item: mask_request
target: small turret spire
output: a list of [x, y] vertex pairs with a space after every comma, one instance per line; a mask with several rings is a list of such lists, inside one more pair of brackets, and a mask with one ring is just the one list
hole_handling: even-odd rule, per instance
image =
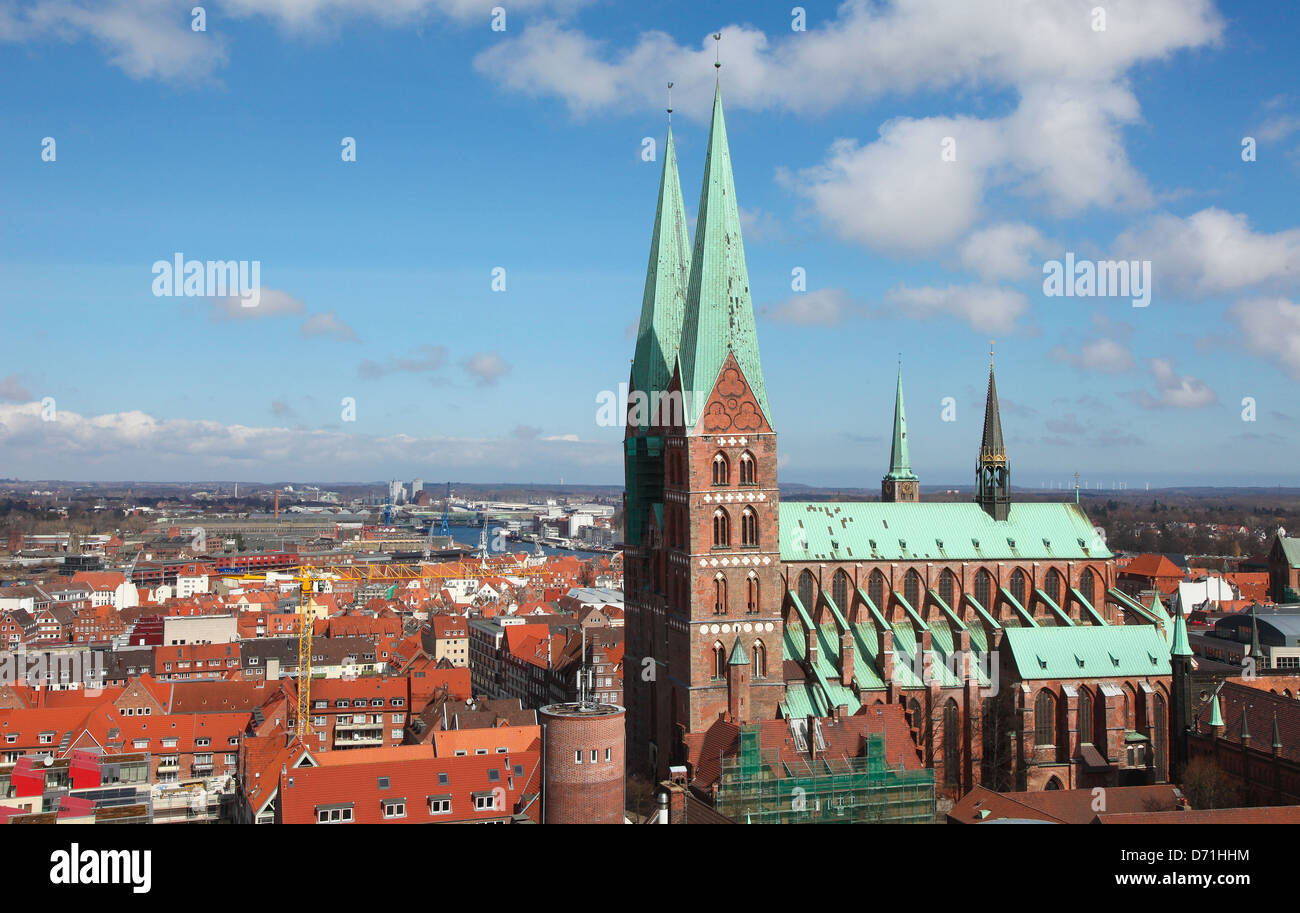
[[882, 480], [882, 501], [891, 502], [918, 501], [918, 480], [911, 468], [902, 385], [900, 356], [896, 387], [896, 393], [890, 463], [889, 470]]
[[976, 500], [994, 520], [1004, 520], [1008, 519], [1010, 506], [1009, 467], [1002, 430], [993, 361], [993, 344], [991, 340], [990, 347], [990, 364], [983, 431], [977, 466], [977, 489]]

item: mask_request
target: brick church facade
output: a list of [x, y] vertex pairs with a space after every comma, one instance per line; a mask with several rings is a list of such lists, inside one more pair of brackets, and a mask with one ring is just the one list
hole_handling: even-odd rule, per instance
[[715, 100], [694, 239], [689, 238], [671, 130], [668, 135], [631, 378], [625, 442], [625, 575], [629, 768], [662, 777], [670, 766], [695, 767], [715, 723], [783, 719], [809, 725], [884, 703], [903, 705], [917, 749], [943, 794], [958, 797], [975, 785], [1026, 789], [1161, 782], [1168, 778], [1172, 623], [1157, 600], [1149, 606], [1117, 589], [1114, 557], [1077, 503], [1013, 503], [992, 362], [976, 472], [976, 498], [968, 503], [923, 503], [910, 462], [901, 371], [897, 382], [891, 454], [878, 502], [781, 502], [778, 486], [778, 440], [762, 371], [720, 93]]

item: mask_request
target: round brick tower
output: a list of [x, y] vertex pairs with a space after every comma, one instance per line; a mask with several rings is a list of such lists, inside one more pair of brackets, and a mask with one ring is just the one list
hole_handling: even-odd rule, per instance
[[624, 811], [625, 741], [625, 708], [612, 704], [588, 702], [552, 704], [542, 707], [538, 712], [543, 731], [545, 774], [543, 790], [543, 823], [581, 823], [622, 824]]

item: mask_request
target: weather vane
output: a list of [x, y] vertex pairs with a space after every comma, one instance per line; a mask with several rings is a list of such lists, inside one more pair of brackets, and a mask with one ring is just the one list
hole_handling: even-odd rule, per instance
[[715, 41], [715, 69], [720, 69], [721, 65], [720, 60], [720, 42], [723, 34], [719, 33], [714, 33], [712, 37]]
[[667, 83], [668, 95], [668, 101], [667, 112], [669, 121], [671, 121], [671, 115], [673, 111], [671, 103], [671, 90], [675, 84], [671, 81]]

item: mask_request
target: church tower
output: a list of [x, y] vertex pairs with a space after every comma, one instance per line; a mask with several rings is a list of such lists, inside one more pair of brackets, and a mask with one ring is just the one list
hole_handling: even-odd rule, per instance
[[647, 755], [654, 710], [650, 689], [657, 656], [664, 654], [664, 492], [665, 469], [663, 416], [660, 408], [676, 364], [684, 315], [690, 256], [689, 234], [678, 173], [671, 123], [667, 136], [636, 345], [630, 373], [624, 449], [625, 467], [624, 523], [625, 597], [628, 612], [626, 636], [627, 670], [625, 696], [628, 712], [628, 751], [631, 764], [644, 768], [652, 764]]
[[977, 467], [977, 486], [976, 501], [995, 520], [1003, 521], [1008, 518], [1010, 502], [1009, 464], [1003, 438], [992, 357], [991, 353], [983, 433]]
[[910, 466], [909, 446], [907, 436], [900, 363], [898, 372], [890, 463], [889, 470], [882, 480], [882, 502], [915, 502], [919, 500], [919, 483]]
[[649, 627], [641, 653], [634, 653], [629, 629], [628, 681], [650, 678], [637, 686], [644, 700], [628, 707], [633, 727], [643, 726], [648, 740], [644, 755], [658, 774], [686, 760], [683, 736], [704, 731], [725, 715], [738, 722], [776, 718], [785, 693], [781, 662], [782, 648], [780, 554], [778, 535], [777, 439], [773, 428], [760, 358], [720, 89], [715, 94], [703, 180], [692, 248], [680, 340], [667, 390], [672, 420], [664, 424], [662, 507], [648, 519], [651, 531], [658, 527], [659, 545], [642, 543], [651, 577], [648, 605], [629, 612], [628, 628]]

